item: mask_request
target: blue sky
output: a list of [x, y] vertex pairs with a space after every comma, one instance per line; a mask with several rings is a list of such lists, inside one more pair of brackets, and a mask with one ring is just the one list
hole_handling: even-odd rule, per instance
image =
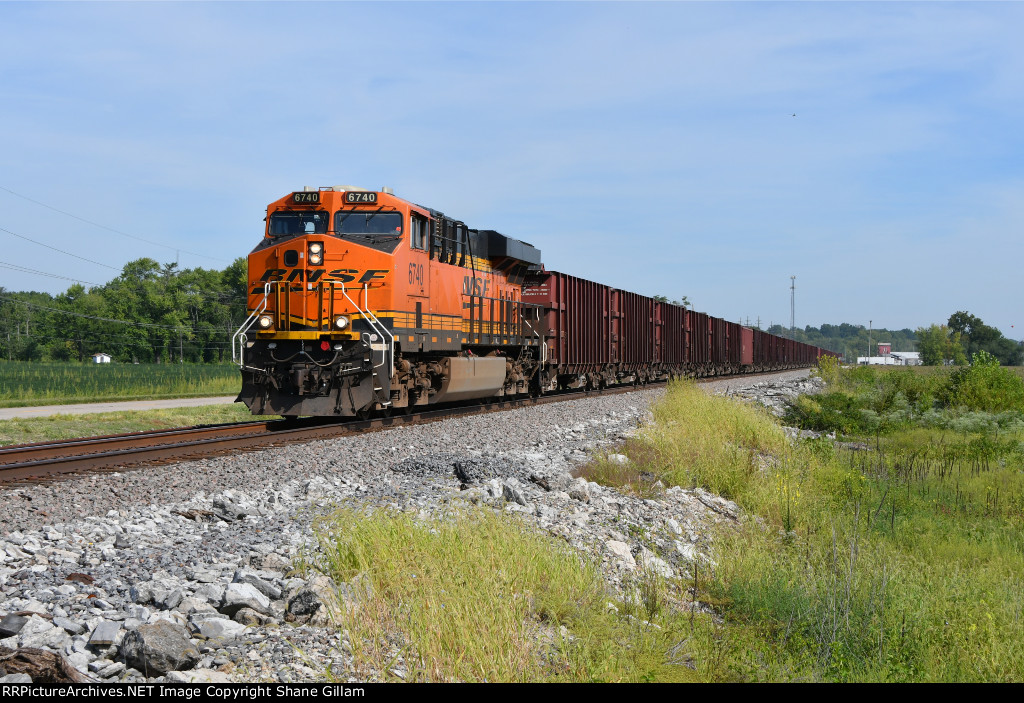
[[[548, 267], [650, 295], [688, 296], [697, 308], [721, 317], [789, 323], [789, 275], [797, 275], [797, 325], [848, 322], [903, 329], [944, 321], [955, 310], [968, 310], [1015, 339], [1022, 336], [1019, 272], [1024, 252], [1024, 50], [1019, 39], [1024, 3], [0, 3], [0, 189], [0, 228], [117, 267], [141, 255], [191, 266], [221, 267], [251, 249], [261, 235], [265, 204], [305, 185], [392, 186], [398, 194], [482, 228], [496, 229], [540, 247]], [[54, 252], [0, 231], [0, 261], [102, 283], [115, 271]], [[0, 268], [0, 286], [61, 292], [70, 282]], [[134, 240], [34, 204], [8, 190], [77, 216], [169, 247]]]

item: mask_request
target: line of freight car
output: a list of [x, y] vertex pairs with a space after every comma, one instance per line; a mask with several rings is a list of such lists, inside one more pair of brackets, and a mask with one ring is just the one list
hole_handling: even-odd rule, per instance
[[667, 376], [702, 376], [778, 370], [814, 365], [819, 357], [832, 353], [813, 346], [781, 338], [693, 310], [556, 271], [542, 271], [530, 275], [523, 285], [523, 302], [540, 307], [539, 334], [546, 338], [545, 360], [557, 375], [561, 386], [577, 385], [585, 382], [593, 387], [609, 385], [629, 376], [640, 382]]

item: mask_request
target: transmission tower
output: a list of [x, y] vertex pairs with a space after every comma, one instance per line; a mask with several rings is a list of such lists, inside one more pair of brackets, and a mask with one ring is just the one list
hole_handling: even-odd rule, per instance
[[791, 315], [790, 326], [791, 334], [795, 336], [795, 282], [796, 276], [791, 274]]

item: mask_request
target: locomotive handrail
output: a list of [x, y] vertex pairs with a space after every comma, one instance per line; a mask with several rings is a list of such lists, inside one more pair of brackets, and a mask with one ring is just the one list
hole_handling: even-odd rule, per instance
[[[244, 346], [247, 338], [245, 333], [258, 316], [267, 309], [269, 295], [272, 281], [265, 282], [263, 298], [254, 310], [237, 330], [232, 337], [232, 363], [238, 363], [239, 367], [244, 369]], [[236, 339], [238, 342], [238, 351], [236, 359]]]
[[[368, 298], [368, 284], [364, 284], [364, 298], [366, 302], [366, 309], [361, 308], [358, 303], [351, 298], [348, 294], [345, 286], [341, 286], [341, 292], [348, 301], [363, 317], [374, 331], [380, 331], [382, 340], [385, 340], [388, 347], [386, 354], [385, 359], [389, 361], [387, 378], [389, 382], [393, 374], [394, 346], [394, 337], [379, 320], [369, 309]], [[386, 361], [382, 360], [381, 364], [374, 365], [375, 368], [385, 365]]]
[[383, 332], [382, 339], [385, 334], [389, 338], [388, 347], [389, 345], [388, 356], [389, 361], [388, 376], [389, 381], [393, 374], [394, 360], [394, 335], [384, 326], [370, 309], [368, 301], [368, 284], [364, 282], [364, 303], [366, 306], [366, 313], [376, 326]]

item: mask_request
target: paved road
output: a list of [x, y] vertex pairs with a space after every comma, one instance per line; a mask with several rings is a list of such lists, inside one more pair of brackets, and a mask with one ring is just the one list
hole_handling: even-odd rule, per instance
[[149, 410], [182, 407], [191, 407], [232, 403], [236, 396], [223, 396], [219, 397], [189, 398], [82, 404], [57, 405], [14, 408], [0, 408], [0, 420], [19, 418], [35, 418], [61, 414], [84, 414], [108, 412], [138, 410]]

